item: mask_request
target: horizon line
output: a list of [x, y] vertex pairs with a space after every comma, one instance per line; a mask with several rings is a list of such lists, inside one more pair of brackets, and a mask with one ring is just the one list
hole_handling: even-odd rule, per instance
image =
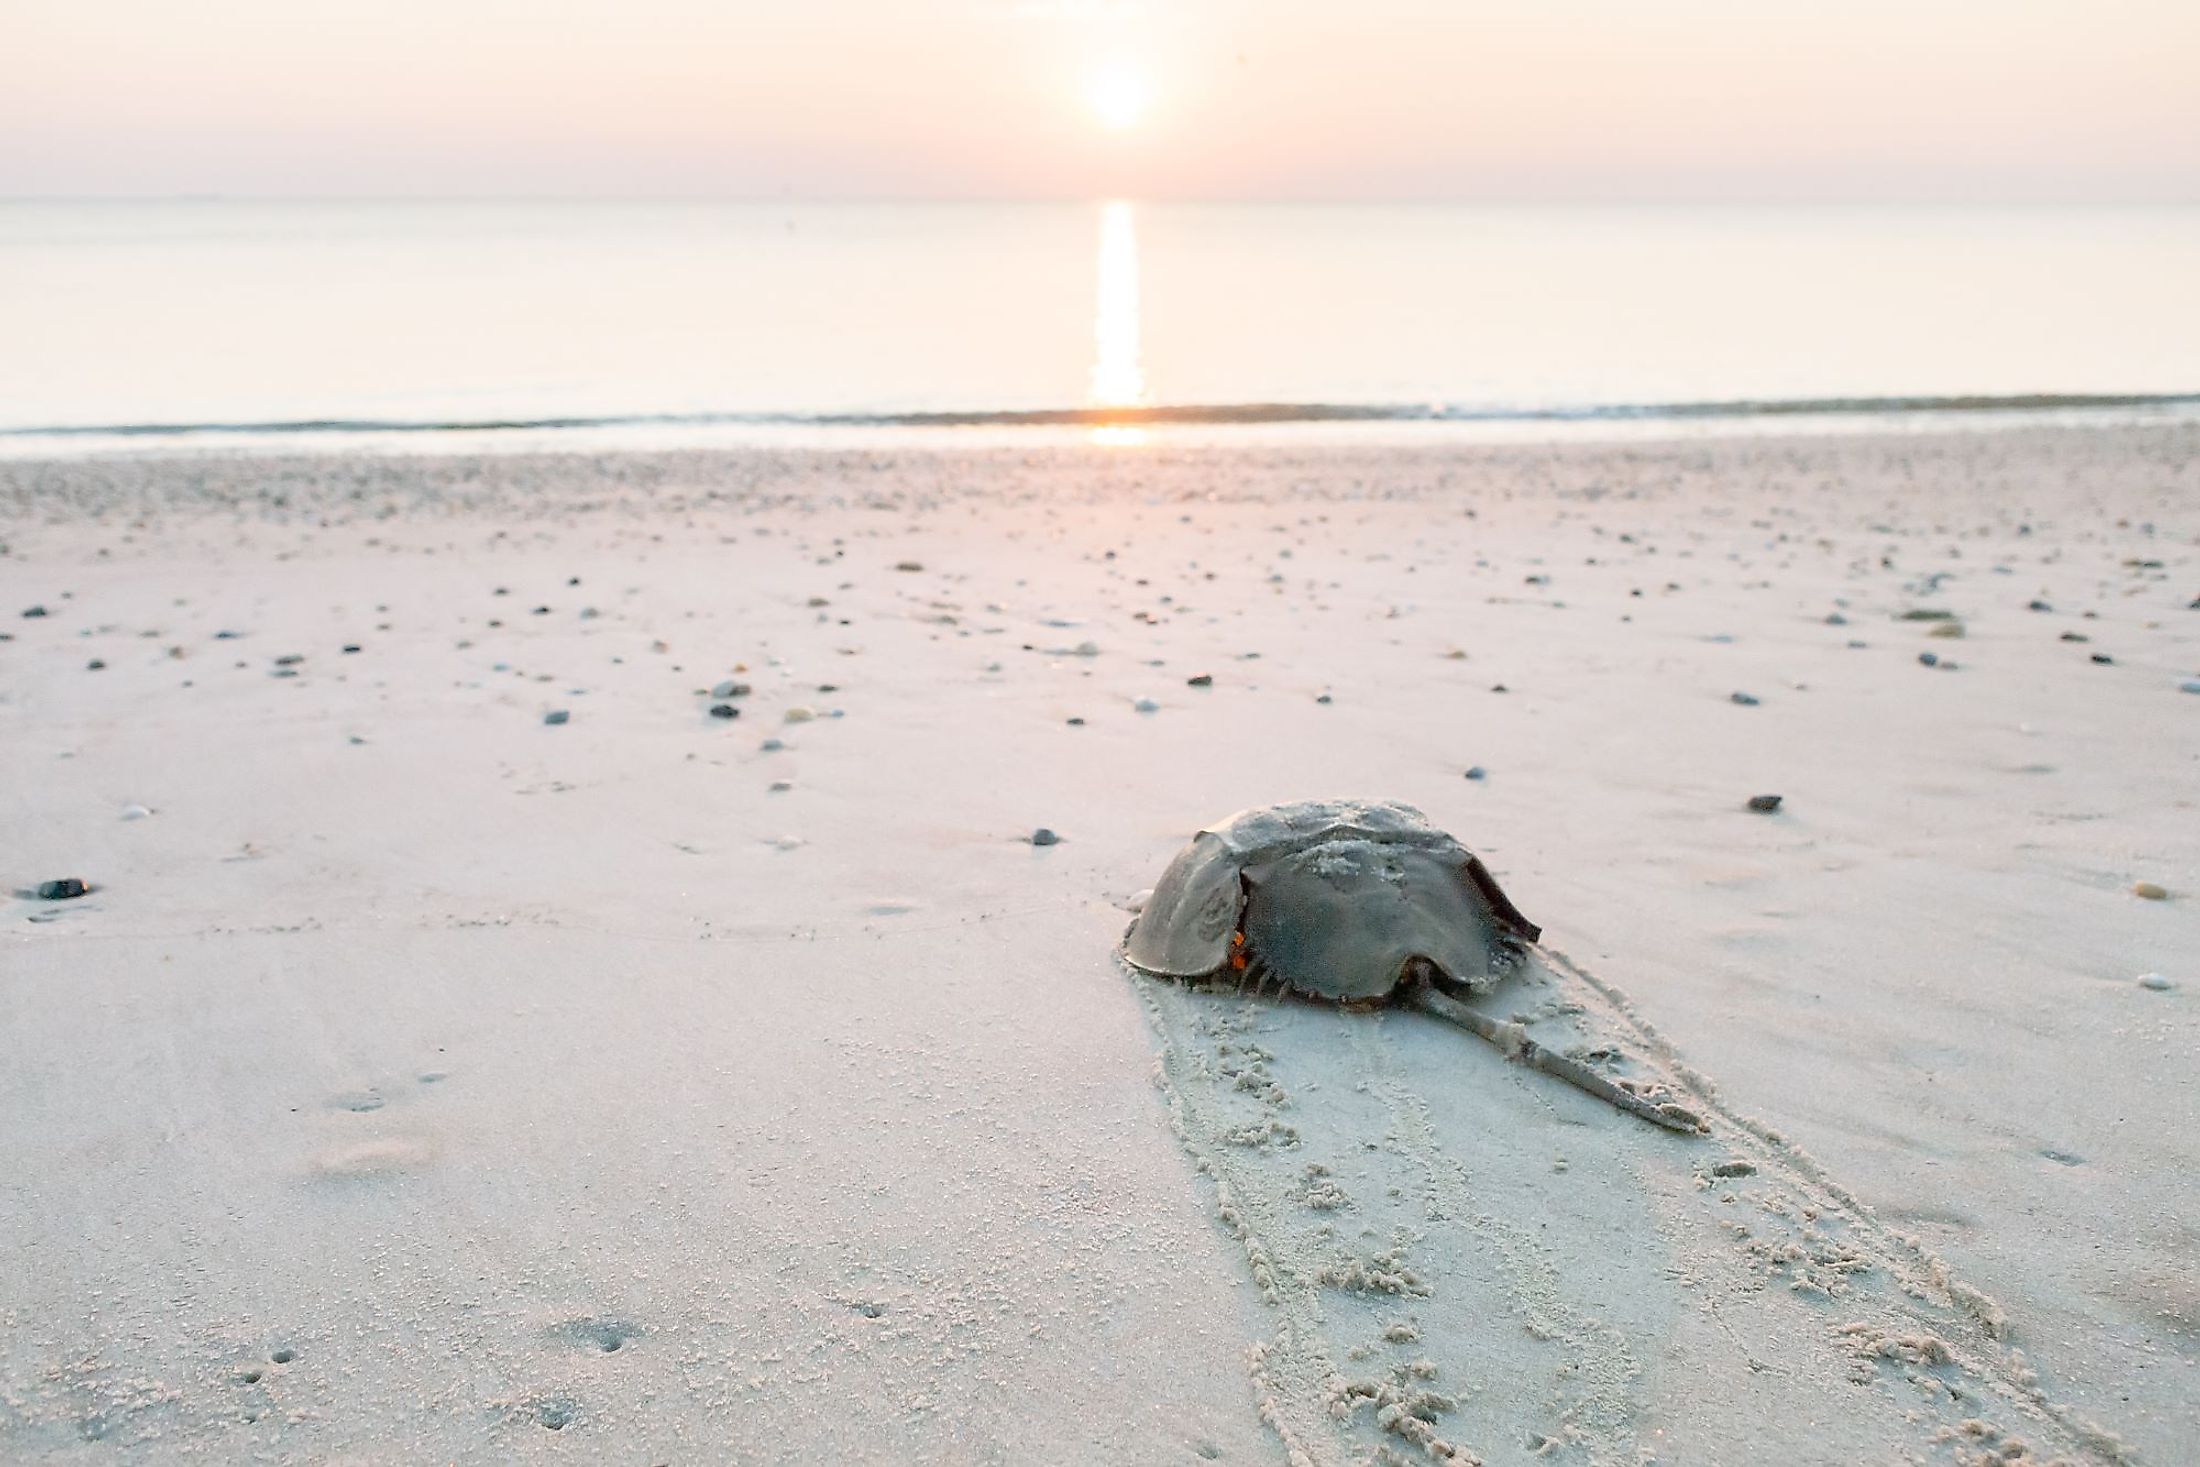
[[1606, 208], [1917, 209], [2180, 209], [2200, 207], [2200, 192], [2178, 197], [1920, 196], [1833, 195], [1809, 197], [1690, 194], [1660, 198], [1631, 195], [1585, 194], [1547, 197], [1511, 194], [1469, 195], [1139, 195], [1132, 193], [989, 194], [864, 192], [805, 194], [731, 191], [643, 193], [555, 192], [290, 193], [179, 190], [163, 192], [0, 193], [0, 205], [53, 204], [590, 204], [805, 205], [1048, 205], [1120, 202], [1155, 205], [1258, 207]]

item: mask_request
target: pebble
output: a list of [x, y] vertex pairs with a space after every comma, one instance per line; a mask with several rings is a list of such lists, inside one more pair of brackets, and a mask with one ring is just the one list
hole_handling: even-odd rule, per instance
[[773, 780], [769, 786], [769, 792], [776, 793], [783, 793], [793, 790], [793, 781], [785, 779]]
[[1918, 655], [1918, 660], [1921, 665], [1928, 667], [1938, 666], [1939, 659], [1937, 655], [1931, 652], [1923, 652]]
[[1750, 797], [1747, 803], [1747, 808], [1755, 812], [1770, 813], [1779, 810], [1784, 798], [1777, 794], [1762, 794]]
[[2028, 604], [2028, 609], [2035, 612], [2052, 612], [2052, 605], [2043, 599], [2033, 599]]
[[2066, 631], [2060, 634], [2060, 641], [2075, 643], [2084, 643], [2090, 640], [2087, 635], [2072, 631]]
[[786, 746], [781, 739], [774, 737], [765, 739], [759, 747], [761, 752], [771, 753], [783, 750]]
[[2190, 694], [2200, 694], [2200, 678], [2183, 680], [2179, 685], [2181, 691]]
[[728, 703], [719, 703], [710, 707], [709, 714], [712, 718], [728, 720], [738, 718], [741, 710]]
[[133, 821], [148, 818], [154, 813], [150, 808], [139, 804], [127, 805], [122, 811], [120, 818], [126, 821]]
[[21, 612], [22, 617], [28, 619], [34, 619], [47, 617], [49, 613], [43, 605], [32, 605]]
[[1157, 711], [1160, 705], [1151, 698], [1138, 698], [1133, 705], [1135, 711], [1142, 714], [1149, 714]]
[[1060, 841], [1059, 835], [1050, 828], [1040, 827], [1035, 830], [1030, 837], [1030, 844], [1036, 847], [1043, 847], [1055, 845]]
[[1742, 706], [1756, 706], [1761, 702], [1758, 698], [1748, 693], [1738, 691], [1729, 695], [1732, 703]]
[[2093, 653], [2090, 660], [2097, 665], [2111, 665], [2114, 661], [2112, 655], [2104, 653]]
[[1213, 685], [1214, 680], [1211, 674], [1203, 674], [1193, 676], [1187, 680], [1187, 685], [1196, 688], [1207, 688]]
[[2137, 980], [2138, 986], [2151, 991], [2169, 991], [2175, 986], [2171, 980], [2159, 973], [2148, 973], [2140, 976]]
[[345, 655], [357, 654], [362, 650], [361, 645], [353, 643], [342, 644], [340, 649], [341, 653]]
[[37, 899], [53, 901], [74, 899], [85, 895], [88, 889], [81, 879], [72, 877], [40, 882], [36, 889]]
[[1468, 768], [1464, 773], [1464, 778], [1470, 781], [1483, 781], [1486, 777], [1486, 771], [1482, 766], [1476, 765]]
[[1079, 727], [1085, 726], [1086, 720], [1080, 716], [1071, 716], [1065, 722], [1070, 726]]
[[924, 569], [921, 562], [910, 560], [897, 562], [894, 569], [899, 572], [920, 572]]
[[784, 721], [791, 724], [812, 721], [817, 715], [815, 710], [806, 705], [797, 704], [786, 709], [783, 716]]
[[87, 663], [87, 671], [93, 671], [104, 670], [107, 665], [102, 659], [94, 658]]
[[1324, 693], [1317, 696], [1316, 700], [1317, 704], [1323, 705], [1327, 705], [1333, 702], [1332, 694]]
[[568, 710], [558, 709], [544, 713], [543, 724], [553, 726], [566, 724], [569, 720], [570, 714]]
[[714, 685], [710, 690], [709, 696], [715, 699], [724, 700], [748, 696], [752, 690], [748, 684], [732, 680], [725, 680]]
[[1844, 626], [1848, 624], [1848, 619], [1838, 611], [1827, 615], [1824, 619], [1824, 624], [1834, 626]]
[[2167, 899], [2167, 889], [2156, 883], [2142, 880], [2134, 883], [2132, 893], [2139, 898], [2158, 901]]
[[1965, 626], [1959, 621], [1948, 621], [1933, 625], [1927, 635], [1936, 638], [1961, 638], [1965, 636]]

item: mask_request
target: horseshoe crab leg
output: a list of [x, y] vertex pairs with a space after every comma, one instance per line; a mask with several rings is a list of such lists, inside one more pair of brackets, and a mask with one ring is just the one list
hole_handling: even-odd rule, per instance
[[1412, 983], [1407, 996], [1415, 1006], [1480, 1036], [1509, 1057], [1561, 1080], [1616, 1107], [1670, 1130], [1695, 1135], [1705, 1130], [1701, 1118], [1680, 1105], [1652, 1101], [1623, 1088], [1577, 1060], [1551, 1050], [1529, 1037], [1521, 1025], [1493, 1018], [1439, 990], [1432, 982]]

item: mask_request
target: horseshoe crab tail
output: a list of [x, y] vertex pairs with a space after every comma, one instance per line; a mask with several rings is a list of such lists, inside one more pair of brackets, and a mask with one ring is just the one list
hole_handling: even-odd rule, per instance
[[1520, 1025], [1493, 1018], [1443, 992], [1423, 976], [1407, 986], [1408, 1000], [1423, 1010], [1480, 1036], [1509, 1057], [1561, 1080], [1616, 1107], [1670, 1130], [1695, 1136], [1705, 1129], [1699, 1117], [1679, 1105], [1651, 1101], [1622, 1087], [1578, 1061], [1538, 1044]]

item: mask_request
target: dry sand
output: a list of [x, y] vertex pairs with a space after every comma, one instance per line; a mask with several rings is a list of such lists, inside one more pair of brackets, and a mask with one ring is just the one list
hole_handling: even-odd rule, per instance
[[[2200, 427], [2173, 424], [1607, 444], [683, 453], [535, 457], [113, 460], [0, 466], [0, 882], [85, 878], [87, 897], [0, 903], [0, 1459], [67, 1462], [1768, 1462], [2192, 1461], [2200, 1431], [2200, 695]], [[1547, 938], [1510, 1004], [1608, 1037], [1706, 1112], [1708, 1137], [1658, 1132], [1412, 1012], [1355, 1014], [1131, 978], [1112, 955], [1130, 900], [1199, 824], [1254, 803], [1345, 794], [1410, 800], [1481, 853]]]

